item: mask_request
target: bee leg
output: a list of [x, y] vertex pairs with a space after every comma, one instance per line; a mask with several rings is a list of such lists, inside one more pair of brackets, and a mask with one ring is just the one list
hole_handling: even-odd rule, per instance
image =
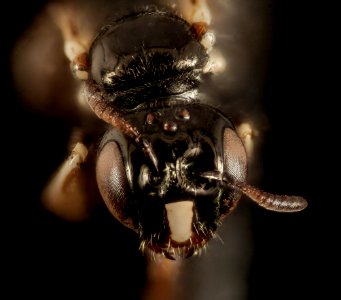
[[79, 221], [89, 216], [92, 203], [90, 197], [91, 182], [87, 170], [87, 166], [88, 148], [81, 142], [76, 143], [69, 156], [63, 163], [54, 175], [43, 192], [42, 197], [42, 202], [46, 209], [58, 216], [69, 221]]
[[87, 73], [86, 71], [87, 67], [86, 59], [87, 53], [94, 35], [95, 30], [88, 20], [89, 18], [78, 1], [50, 1], [33, 20], [32, 25], [23, 32], [21, 37], [16, 42], [13, 48], [11, 62], [14, 83], [23, 101], [27, 102], [31, 107], [46, 114], [67, 117], [73, 117], [78, 108], [74, 100], [75, 81], [69, 69], [70, 63], [73, 75], [79, 79], [87, 79]]
[[210, 25], [211, 21], [212, 18], [211, 13], [206, 0], [202, 0], [192, 1], [186, 0], [188, 1], [179, 1], [179, 7], [183, 17], [185, 19], [191, 24], [201, 22], [206, 23], [206, 25]]
[[64, 53], [70, 62], [72, 72], [75, 78], [82, 80], [86, 80], [88, 77], [88, 69], [89, 65], [88, 60], [88, 54], [90, 42], [91, 40], [89, 36], [85, 35], [83, 30], [81, 30], [77, 17], [75, 10], [77, 11], [79, 9], [77, 7], [73, 7], [72, 4], [62, 3], [54, 3], [48, 6], [48, 10], [54, 22], [60, 30], [63, 38], [64, 44]]
[[64, 52], [68, 59], [72, 61], [79, 55], [85, 52], [87, 52], [87, 48], [85, 43], [81, 39], [79, 34], [79, 30], [76, 25], [73, 19], [73, 13], [70, 6], [66, 4], [60, 3], [53, 3], [48, 6], [48, 10], [49, 14], [54, 22], [60, 30], [62, 34], [64, 41]]
[[253, 128], [252, 127], [250, 123], [246, 122], [244, 122], [237, 126], [236, 130], [238, 135], [242, 141], [244, 145], [247, 155], [249, 162], [252, 158], [254, 154], [254, 148], [255, 140], [254, 140], [257, 131]]
[[181, 261], [170, 260], [167, 258], [158, 256], [156, 257], [148, 257], [149, 261], [147, 267], [147, 283], [144, 289], [142, 300], [156, 300], [160, 299], [169, 300], [178, 299], [178, 284], [179, 274], [181, 265]]
[[211, 30], [208, 29], [212, 19], [210, 10], [206, 0], [199, 0], [197, 1], [182, 1], [179, 5], [180, 11], [183, 16], [192, 26], [197, 35], [197, 37], [200, 42], [206, 49], [209, 56], [208, 61], [206, 65], [203, 69], [204, 73], [212, 73], [216, 74], [221, 73], [226, 69], [226, 61], [224, 57], [221, 52], [217, 49], [213, 48], [216, 40], [215, 33]]
[[218, 74], [224, 72], [227, 66], [227, 63], [225, 58], [219, 49], [212, 49], [212, 50], [209, 54], [208, 62], [206, 64], [203, 69], [203, 72], [206, 73]]

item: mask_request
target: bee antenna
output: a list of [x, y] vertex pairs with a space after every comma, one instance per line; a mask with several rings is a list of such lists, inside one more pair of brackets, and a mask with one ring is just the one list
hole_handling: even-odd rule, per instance
[[265, 192], [244, 182], [234, 180], [229, 177], [226, 173], [222, 173], [218, 171], [212, 171], [210, 172], [206, 172], [201, 174], [201, 176], [210, 179], [221, 181], [227, 184], [231, 188], [239, 191], [255, 202], [262, 207], [269, 210], [280, 212], [296, 212], [305, 209], [308, 205], [307, 201], [303, 197], [292, 195], [293, 196], [283, 195], [278, 195]]

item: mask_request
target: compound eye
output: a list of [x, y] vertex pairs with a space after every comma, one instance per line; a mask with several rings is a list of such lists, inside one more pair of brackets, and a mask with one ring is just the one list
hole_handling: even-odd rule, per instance
[[229, 177], [235, 180], [240, 181], [245, 181], [247, 168], [247, 159], [246, 152], [244, 146], [242, 142], [234, 130], [230, 128], [226, 128], [224, 131], [223, 143], [224, 155], [224, 172], [229, 175]]
[[96, 176], [99, 190], [104, 201], [109, 210], [116, 219], [126, 226], [134, 230], [135, 230], [129, 211], [129, 203], [128, 199], [129, 191], [129, 186], [123, 160], [121, 151], [118, 145], [115, 141], [109, 141], [101, 148], [98, 157], [96, 167]]

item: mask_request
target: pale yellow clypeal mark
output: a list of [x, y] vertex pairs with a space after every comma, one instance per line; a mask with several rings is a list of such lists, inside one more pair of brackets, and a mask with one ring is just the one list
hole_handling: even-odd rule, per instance
[[179, 243], [184, 242], [191, 238], [192, 234], [193, 209], [193, 201], [180, 201], [178, 202], [167, 203], [165, 206], [167, 214], [167, 218], [171, 234], [171, 239]]

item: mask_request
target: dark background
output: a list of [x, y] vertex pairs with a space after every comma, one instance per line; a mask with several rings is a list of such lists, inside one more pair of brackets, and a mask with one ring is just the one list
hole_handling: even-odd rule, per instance
[[[329, 149], [335, 140], [327, 138], [327, 134], [333, 131], [326, 83], [329, 73], [323, 72], [324, 56], [320, 50], [325, 49], [323, 23], [323, 9], [305, 1], [273, 1], [273, 42], [267, 79], [264, 91], [264, 108], [271, 125], [264, 146], [264, 166], [261, 187], [266, 191], [302, 195], [308, 200], [309, 206], [305, 211], [295, 214], [270, 213], [255, 206], [252, 207], [252, 220], [255, 244], [249, 281], [249, 299], [305, 299], [322, 292], [326, 300], [333, 287], [332, 277], [325, 267], [334, 265], [333, 256], [335, 236], [330, 239], [333, 221], [331, 212], [337, 207], [321, 207], [337, 201], [331, 190], [330, 176], [325, 167], [334, 163]], [[13, 296], [20, 293], [48, 298], [49, 293], [65, 297], [95, 294], [98, 300], [101, 294], [111, 294], [113, 299], [132, 298], [143, 285], [144, 271], [144, 258], [137, 253], [138, 242], [134, 234], [120, 226], [103, 210], [95, 212], [94, 217], [85, 222], [75, 224], [65, 223], [46, 212], [40, 205], [39, 195], [46, 180], [64, 158], [69, 128], [60, 120], [46, 117], [28, 111], [21, 105], [11, 81], [9, 55], [14, 43], [22, 31], [29, 25], [34, 14], [45, 1], [35, 1], [35, 4], [9, 4], [7, 10], [13, 21], [1, 19], [2, 41], [0, 45], [1, 54], [2, 124], [3, 175], [2, 179], [4, 190], [1, 213], [3, 224], [2, 246], [5, 283]], [[112, 286], [123, 286], [125, 283], [129, 286], [118, 290]]]

